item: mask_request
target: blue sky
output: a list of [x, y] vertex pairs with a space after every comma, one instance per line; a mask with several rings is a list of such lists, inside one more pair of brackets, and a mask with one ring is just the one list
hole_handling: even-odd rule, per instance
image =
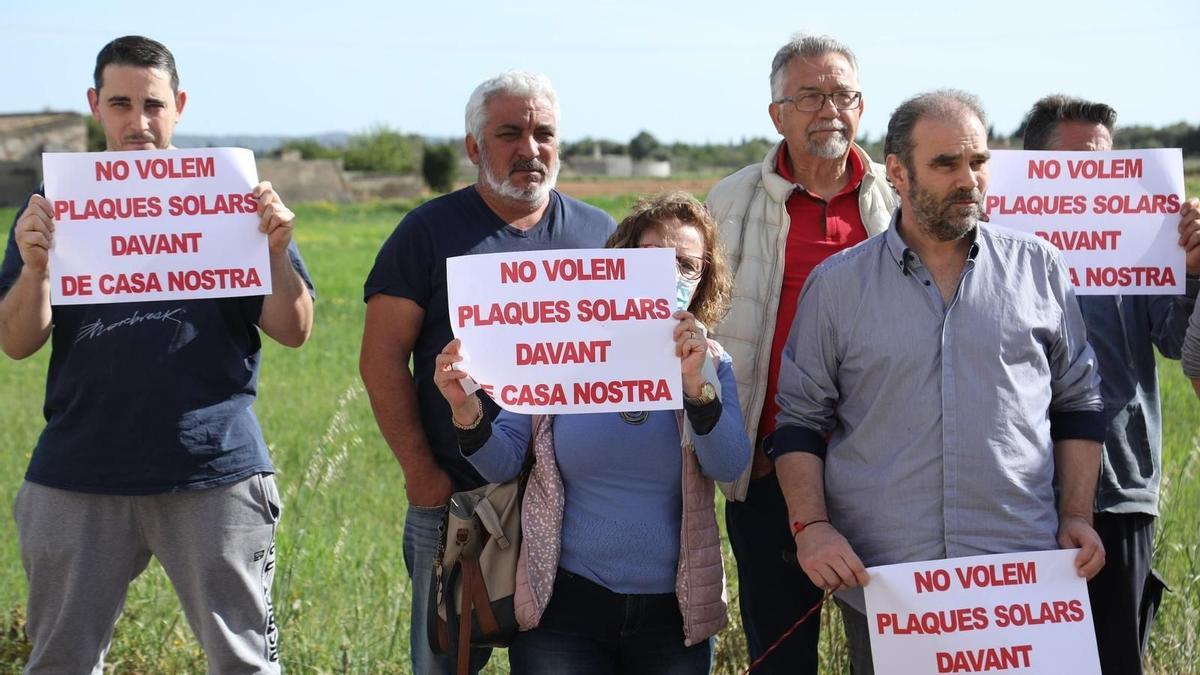
[[251, 2], [57, 2], [47, 6], [3, 0], [0, 19], [0, 113], [48, 109], [84, 111], [96, 51], [110, 38], [136, 32], [161, 40], [176, 53], [182, 84], [191, 97], [178, 133], [302, 135], [330, 131], [361, 131], [377, 124], [433, 136], [462, 135], [465, 98], [479, 81], [508, 68], [539, 70], [551, 76], [561, 97], [563, 138], [573, 140], [588, 136], [627, 140], [643, 128], [664, 141], [727, 142], [750, 136], [776, 136], [766, 112], [770, 61], [777, 48], [797, 29], [832, 33], [856, 50], [866, 105], [860, 133], [881, 136], [892, 108], [913, 93], [944, 86], [963, 88], [980, 96], [998, 131], [1012, 132], [1031, 103], [1045, 93], [1060, 92], [1103, 100], [1118, 108], [1121, 124], [1200, 123], [1200, 2], [1190, 0], [1097, 1], [1082, 10], [1049, 0], [998, 2], [761, 2], [757, 0], [538, 2], [404, 2]]

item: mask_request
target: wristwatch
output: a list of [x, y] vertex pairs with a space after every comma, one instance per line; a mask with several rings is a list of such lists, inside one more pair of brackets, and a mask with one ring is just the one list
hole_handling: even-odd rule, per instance
[[695, 406], [703, 406], [708, 404], [716, 399], [716, 390], [714, 385], [710, 381], [705, 381], [701, 388], [700, 395], [695, 398], [690, 397], [685, 394], [684, 397], [685, 403]]

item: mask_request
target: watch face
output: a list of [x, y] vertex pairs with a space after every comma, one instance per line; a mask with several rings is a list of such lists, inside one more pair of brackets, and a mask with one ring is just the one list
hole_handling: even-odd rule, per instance
[[710, 382], [705, 382], [702, 387], [698, 396], [694, 398], [689, 398], [687, 399], [695, 405], [705, 405], [713, 401], [716, 397], [716, 391], [714, 385]]

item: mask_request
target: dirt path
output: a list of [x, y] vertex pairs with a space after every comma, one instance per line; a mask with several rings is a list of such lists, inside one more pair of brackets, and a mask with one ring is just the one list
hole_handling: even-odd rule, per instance
[[611, 196], [629, 194], [647, 194], [667, 190], [684, 190], [700, 196], [706, 193], [719, 179], [715, 178], [674, 180], [670, 179], [639, 178], [635, 179], [575, 180], [560, 180], [557, 185], [557, 189], [566, 194], [576, 198], [584, 198], [600, 196]]

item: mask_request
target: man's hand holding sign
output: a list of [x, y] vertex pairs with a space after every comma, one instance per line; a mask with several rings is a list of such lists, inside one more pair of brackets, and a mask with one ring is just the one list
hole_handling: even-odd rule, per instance
[[307, 339], [312, 323], [312, 299], [307, 292], [301, 279], [294, 271], [288, 251], [293, 239], [295, 215], [282, 201], [270, 182], [264, 180], [255, 186], [252, 193], [258, 205], [259, 231], [267, 236], [270, 267], [269, 283], [273, 284], [274, 291], [265, 298], [259, 321], [260, 328], [275, 340], [287, 346], [298, 347]]
[[23, 359], [35, 353], [46, 341], [50, 334], [52, 322], [49, 287], [49, 253], [54, 241], [54, 225], [50, 202], [40, 195], [35, 194], [30, 197], [27, 208], [14, 226], [14, 236], [23, 264], [20, 275], [5, 297], [6, 311], [0, 314], [0, 342], [6, 355], [14, 359]]

